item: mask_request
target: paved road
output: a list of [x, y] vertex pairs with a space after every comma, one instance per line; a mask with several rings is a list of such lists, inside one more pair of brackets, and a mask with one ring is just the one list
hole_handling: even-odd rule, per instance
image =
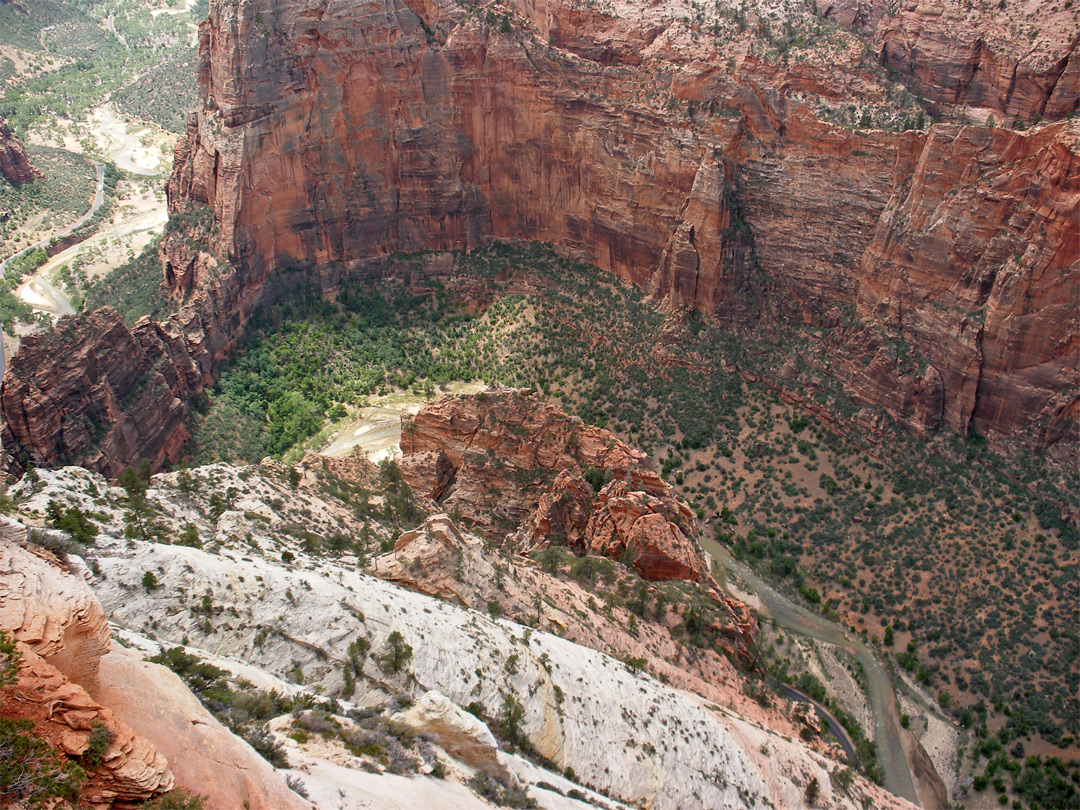
[[779, 687], [791, 698], [797, 701], [808, 703], [813, 706], [820, 720], [824, 721], [845, 752], [849, 760], [854, 758], [856, 750], [854, 742], [835, 716], [824, 706], [801, 690], [786, 683], [780, 683]]
[[890, 678], [879, 661], [868, 647], [846, 633], [837, 625], [793, 602], [776, 591], [745, 566], [737, 561], [716, 541], [704, 535], [700, 539], [701, 545], [722, 567], [733, 572], [743, 580], [753, 593], [758, 595], [766, 612], [780, 625], [789, 630], [844, 648], [856, 656], [867, 674], [869, 697], [875, 724], [875, 740], [887, 790], [918, 805], [919, 801], [901, 737], [898, 707]]
[[4, 274], [10, 261], [24, 254], [41, 247], [46, 247], [50, 241], [66, 236], [85, 223], [94, 215], [104, 202], [104, 164], [91, 160], [96, 169], [96, 189], [94, 202], [89, 210], [77, 220], [60, 231], [47, 237], [12, 255], [0, 262], [0, 277]]
[[[96, 170], [96, 188], [94, 201], [90, 209], [81, 217], [59, 232], [39, 241], [20, 251], [0, 261], [0, 278], [5, 274], [9, 262], [17, 257], [41, 247], [46, 247], [52, 239], [64, 237], [88, 221], [94, 215], [104, 202], [104, 164], [91, 160]], [[4, 347], [2, 338], [0, 338], [0, 380], [6, 372], [6, 351]]]

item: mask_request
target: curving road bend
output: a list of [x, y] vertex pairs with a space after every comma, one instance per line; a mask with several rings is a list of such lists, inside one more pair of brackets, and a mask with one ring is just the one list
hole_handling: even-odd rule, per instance
[[0, 277], [5, 273], [9, 262], [16, 258], [39, 248], [45, 247], [54, 239], [58, 239], [66, 236], [87, 222], [98, 210], [104, 202], [104, 185], [105, 167], [102, 163], [91, 160], [96, 170], [96, 188], [94, 201], [90, 209], [78, 219], [63, 229], [9, 256], [0, 262]]
[[704, 550], [723, 567], [739, 576], [751, 591], [759, 596], [768, 615], [786, 629], [844, 648], [856, 656], [866, 672], [869, 687], [868, 693], [875, 724], [875, 739], [884, 776], [885, 788], [892, 793], [916, 804], [920, 804], [903, 744], [899, 722], [899, 711], [891, 681], [884, 668], [869, 648], [858, 640], [849, 636], [837, 625], [793, 602], [776, 591], [746, 566], [738, 562], [715, 540], [703, 535], [699, 539]]

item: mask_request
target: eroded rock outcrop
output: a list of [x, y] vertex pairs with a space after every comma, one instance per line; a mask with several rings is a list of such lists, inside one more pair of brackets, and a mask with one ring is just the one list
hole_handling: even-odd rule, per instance
[[22, 143], [11, 131], [4, 120], [0, 117], [0, 174], [9, 182], [17, 186], [32, 182], [41, 176], [40, 172], [32, 166]]
[[[83, 580], [64, 570], [48, 552], [36, 553], [5, 540], [0, 545], [0, 627], [16, 639], [21, 661], [17, 683], [5, 688], [0, 706], [5, 718], [31, 722], [34, 736], [45, 740], [64, 757], [79, 762], [88, 773], [81, 792], [82, 806], [110, 809], [116, 803], [132, 805], [174, 788], [174, 780], [166, 760], [148, 740], [135, 733], [108, 708], [92, 698], [87, 690], [98, 689], [100, 661], [108, 646], [109, 631], [102, 608]], [[95, 763], [86, 759], [95, 729], [102, 729], [108, 740]]]
[[214, 718], [176, 675], [164, 667], [143, 661], [116, 644], [101, 661], [102, 677], [97, 697], [112, 708], [115, 714], [139, 733], [150, 739], [168, 760], [178, 786], [203, 796], [208, 807], [241, 807], [253, 810], [310, 810], [311, 804], [289, 789], [284, 779], [256, 752]]
[[[146, 459], [155, 470], [167, 461], [176, 462], [187, 437], [185, 421], [190, 406], [214, 380], [216, 366], [234, 345], [261, 294], [261, 281], [251, 275], [226, 272], [208, 281], [176, 313], [157, 323], [146, 316], [129, 328], [111, 307], [62, 319], [53, 331], [26, 337], [9, 365], [0, 389], [0, 414], [3, 418], [2, 439], [7, 469], [20, 473], [27, 463], [46, 465], [58, 462], [83, 464], [115, 478], [127, 465]], [[189, 272], [206, 259], [184, 255], [190, 262]]]
[[592, 553], [627, 560], [645, 580], [680, 579], [714, 585], [702, 555], [693, 540], [698, 525], [691, 509], [649, 465], [645, 454], [630, 447], [605, 430], [588, 426], [526, 390], [505, 389], [478, 395], [445, 398], [422, 408], [414, 417], [403, 417], [401, 442], [405, 477], [418, 492], [483, 528], [486, 537], [500, 542], [519, 530], [524, 552], [555, 542], [568, 545], [576, 554]]
[[[34, 735], [45, 740], [64, 757], [78, 762], [88, 774], [80, 795], [80, 807], [97, 808], [130, 807], [178, 787], [203, 796], [212, 807], [249, 807], [253, 810], [304, 810], [312, 805], [290, 790], [281, 776], [260, 756], [213, 717], [175, 674], [163, 667], [143, 662], [134, 654], [110, 643], [110, 630], [102, 607], [82, 576], [66, 568], [50, 553], [27, 542], [24, 525], [6, 518], [0, 546], [0, 628], [15, 637], [22, 660], [17, 683], [5, 689], [0, 704], [4, 718], [31, 721]], [[109, 739], [97, 762], [86, 759], [93, 735], [103, 734]]]

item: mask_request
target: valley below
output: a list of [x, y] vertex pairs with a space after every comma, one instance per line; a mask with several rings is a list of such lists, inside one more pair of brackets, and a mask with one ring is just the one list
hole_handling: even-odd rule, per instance
[[325, 4], [322, 0], [0, 0], [0, 465], [0, 807], [168, 810], [354, 808], [686, 810], [753, 807], [1067, 810], [1080, 802], [1080, 63], [1072, 2], [697, 0]]

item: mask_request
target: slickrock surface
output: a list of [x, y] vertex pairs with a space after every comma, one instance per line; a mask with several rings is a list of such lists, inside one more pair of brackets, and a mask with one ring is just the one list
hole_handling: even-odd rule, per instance
[[4, 120], [0, 117], [0, 174], [9, 182], [16, 186], [31, 182], [41, 176], [40, 172], [32, 166], [22, 143], [11, 131]]
[[[11, 488], [24, 514], [33, 518], [54, 498], [66, 506], [95, 503], [101, 529], [96, 548], [95, 592], [124, 637], [148, 647], [184, 645], [213, 665], [231, 667], [244, 681], [292, 694], [308, 689], [352, 706], [413, 705], [402, 713], [467, 763], [523, 773], [524, 763], [499, 751], [492, 760], [487, 729], [461, 710], [475, 702], [495, 717], [509, 695], [522, 706], [521, 735], [561, 770], [571, 765], [579, 783], [636, 806], [644, 803], [659, 810], [687, 807], [803, 806], [806, 781], [819, 780], [822, 806], [910, 808], [858, 777], [847, 793], [832, 784], [829, 774], [842, 766], [833, 749], [819, 740], [811, 747], [798, 738], [802, 724], [783, 700], [766, 709], [743, 692], [741, 674], [715, 649], [687, 649], [668, 632], [685, 606], [670, 604], [661, 618], [642, 617], [635, 628], [623, 606], [600, 611], [589, 587], [553, 577], [517, 555], [502, 556], [443, 515], [434, 515], [399, 539], [398, 547], [366, 565], [349, 551], [332, 553], [311, 539], [343, 531], [357, 538], [366, 525], [378, 546], [387, 529], [355, 508], [363, 503], [376, 508], [380, 498], [369, 462], [311, 458], [299, 466], [297, 483], [277, 461], [241, 468], [222, 464], [154, 477], [149, 495], [161, 508], [157, 519], [168, 532], [193, 523], [206, 549], [122, 539], [124, 492], [85, 469], [42, 470]], [[317, 742], [306, 746], [287, 739], [289, 760], [325, 807], [346, 807], [332, 796], [400, 796], [404, 808], [445, 791], [448, 806], [472, 807], [462, 782], [418, 778], [406, 791], [399, 776], [376, 772], [349, 779], [360, 763], [343, 749], [327, 759]], [[161, 669], [119, 657], [116, 650], [104, 657], [100, 673], [107, 690], [116, 690], [117, 712], [146, 733], [155, 724], [176, 737], [195, 715], [193, 705]], [[413, 653], [397, 674], [386, 663], [391, 633], [398, 631]], [[543, 781], [569, 788], [564, 779], [533, 768], [531, 796]], [[228, 510], [212, 517], [209, 498], [227, 492]], [[189, 772], [206, 773], [198, 761], [176, 766], [179, 784]], [[576, 807], [553, 794], [540, 803], [553, 810]], [[288, 715], [272, 722], [283, 739], [291, 721]], [[145, 572], [154, 571], [159, 586], [149, 590], [142, 583]], [[503, 619], [490, 619], [490, 603], [501, 600]], [[364, 484], [357, 489], [344, 477], [352, 470]], [[305, 511], [307, 537], [294, 533]], [[630, 667], [629, 657], [642, 658], [643, 667]], [[367, 653], [356, 659], [360, 639]], [[159, 699], [176, 705], [159, 710]]]
[[115, 644], [101, 662], [101, 686], [96, 696], [137, 732], [154, 741], [158, 751], [168, 759], [177, 785], [205, 797], [207, 807], [241, 807], [253, 810], [310, 810], [311, 804], [288, 788], [283, 777], [246, 743], [234, 735], [207, 711], [181, 680], [165, 667], [145, 662], [133, 653]]
[[97, 688], [99, 660], [108, 651], [110, 635], [107, 620], [99, 602], [85, 582], [64, 569], [49, 552], [40, 549], [35, 553], [19, 544], [26, 541], [26, 528], [14, 520], [2, 518], [12, 535], [0, 541], [0, 626], [29, 650], [64, 673], [69, 678], [89, 690]]
[[[858, 807], [862, 794], [879, 807], [909, 807], [860, 780], [849, 797], [831, 786], [827, 772], [838, 764], [720, 707], [631, 672], [622, 663], [558, 637], [487, 617], [337, 566], [317, 563], [326, 573], [285, 567], [276, 559], [243, 552], [217, 555], [194, 549], [137, 543], [136, 549], [98, 560], [106, 574], [101, 593], [118, 623], [139, 625], [148, 612], [164, 616], [159, 632], [167, 638], [178, 638], [187, 613], [166, 608], [184, 603], [180, 592], [209, 592], [229, 613], [217, 620], [217, 654], [241, 657], [282, 677], [301, 666], [306, 683], [323, 683], [332, 694], [342, 689], [340, 675], [349, 642], [363, 636], [376, 654], [386, 650], [390, 633], [400, 632], [414, 654], [394, 683], [420, 695], [435, 688], [459, 706], [476, 701], [496, 712], [509, 693], [524, 707], [521, 731], [540, 753], [562, 767], [571, 766], [584, 784], [631, 803], [646, 802], [658, 810], [697, 806], [751, 807], [769, 797], [777, 806], [801, 807], [805, 779], [818, 778], [824, 798], [838, 807]], [[353, 700], [362, 702], [366, 692], [384, 694], [386, 680], [394, 677], [370, 654]], [[137, 571], [164, 570], [163, 587], [147, 597], [139, 585]], [[262, 628], [279, 628], [295, 642], [252, 645], [252, 637]]]
[[[94, 727], [104, 725], [111, 737], [99, 766], [89, 768], [80, 806], [96, 808], [129, 807], [179, 786], [207, 798], [209, 807], [296, 810], [310, 808], [258, 754], [210, 715], [182, 682], [166, 668], [142, 662], [132, 653], [110, 643], [110, 631], [103, 608], [83, 577], [64, 567], [51, 553], [27, 542], [26, 527], [6, 517], [0, 542], [0, 627], [16, 638], [23, 659], [17, 684], [4, 690], [1, 706], [5, 718], [31, 720], [35, 734], [46, 740], [66, 757], [77, 758], [86, 753]], [[85, 483], [89, 474], [81, 469], [72, 480]]]

